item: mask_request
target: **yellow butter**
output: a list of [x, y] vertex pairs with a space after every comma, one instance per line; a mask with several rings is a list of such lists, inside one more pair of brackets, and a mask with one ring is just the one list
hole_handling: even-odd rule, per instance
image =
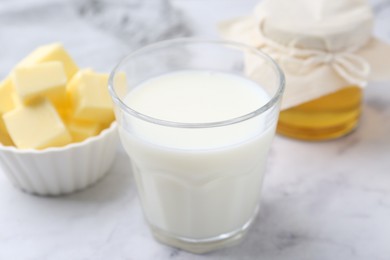
[[11, 138], [9, 135], [4, 123], [1, 114], [0, 116], [0, 142], [2, 145], [9, 146], [13, 145], [12, 139]]
[[89, 68], [85, 68], [87, 69], [82, 69], [77, 72], [68, 82], [67, 86], [66, 87], [67, 94], [69, 95], [76, 90], [76, 87], [82, 82], [81, 77], [82, 79], [83, 75], [90, 73], [93, 73], [93, 70]]
[[[80, 142], [89, 137], [97, 135], [114, 120], [113, 106], [107, 89], [108, 75], [97, 73], [90, 69], [80, 70], [61, 44], [50, 44], [38, 48], [17, 64], [9, 76], [0, 83], [0, 143], [7, 145], [12, 145], [24, 149], [28, 148], [39, 149], [56, 146], [62, 146], [72, 142]], [[115, 80], [125, 88], [126, 80], [123, 73]]]
[[63, 64], [57, 61], [49, 62], [23, 66], [15, 68], [12, 76], [12, 80], [15, 88], [15, 91], [25, 103], [40, 97], [50, 97], [55, 102], [61, 102], [65, 97], [65, 88], [67, 80]]
[[76, 88], [76, 87], [79, 83], [82, 75], [85, 73], [94, 72], [89, 68], [85, 68], [87, 69], [82, 69], [77, 72], [73, 76], [68, 82], [66, 86], [66, 92], [65, 101], [61, 103], [56, 102], [56, 107], [60, 114], [62, 115], [66, 115], [66, 117], [70, 117], [69, 112], [70, 114], [71, 108], [70, 110], [71, 104], [71, 94]]
[[6, 126], [14, 144], [19, 148], [25, 149], [30, 148], [37, 149], [41, 149], [49, 147], [62, 146], [71, 142], [71, 137], [65, 125], [52, 104], [48, 100], [44, 99], [41, 101], [28, 106], [22, 106], [4, 114], [3, 119]]
[[15, 105], [13, 97], [14, 94], [12, 82], [10, 78], [7, 78], [1, 82], [0, 83], [0, 143], [3, 145], [10, 146], [8, 145], [13, 145], [13, 143], [11, 139], [3, 121], [3, 114], [15, 108]]
[[1, 82], [0, 83], [0, 116], [6, 112], [10, 111], [11, 110], [15, 107], [12, 97], [13, 92], [13, 87], [11, 79], [7, 77], [6, 79]]
[[95, 122], [91, 122], [74, 120], [69, 120], [65, 123], [72, 137], [74, 143], [75, 142], [80, 142], [84, 140], [89, 137], [91, 137], [96, 135], [100, 132], [102, 128], [100, 123]]
[[22, 66], [51, 61], [57, 61], [62, 62], [68, 79], [71, 79], [78, 70], [78, 66], [76, 64], [61, 44], [57, 43], [45, 45], [36, 49], [25, 58], [18, 63], [17, 67]]
[[[74, 74], [78, 71], [78, 67], [76, 64], [64, 48], [62, 44], [58, 43], [51, 44], [45, 45], [36, 49], [26, 57], [19, 62], [16, 67], [26, 66], [44, 62], [53, 61], [58, 61], [62, 63], [64, 67], [65, 72], [68, 79], [72, 78]], [[14, 108], [14, 106], [10, 93], [12, 88], [13, 89], [11, 77], [6, 77], [0, 84], [0, 115]], [[63, 99], [56, 100], [57, 96], [53, 96], [53, 101], [58, 104], [58, 106], [64, 105], [63, 103]]]
[[70, 96], [71, 104], [72, 114], [75, 119], [89, 121], [98, 122], [104, 124], [108, 124], [114, 120], [113, 105], [109, 94], [107, 85], [108, 81], [108, 74], [101, 74], [89, 71], [84, 71], [67, 86], [67, 90]]
[[23, 102], [17, 93], [13, 92], [15, 93], [12, 93], [11, 97], [13, 101], [14, 105], [14, 108], [18, 108], [24, 106], [24, 103]]

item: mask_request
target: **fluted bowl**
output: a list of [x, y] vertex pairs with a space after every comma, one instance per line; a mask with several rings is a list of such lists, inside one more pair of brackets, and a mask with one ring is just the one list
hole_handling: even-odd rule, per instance
[[0, 145], [0, 169], [8, 178], [14, 186], [26, 192], [39, 195], [59, 195], [71, 193], [85, 188], [96, 182], [107, 173], [114, 160], [118, 142], [117, 127], [116, 122], [113, 122], [110, 127], [105, 129], [98, 135], [77, 143], [72, 143], [63, 147], [53, 147], [42, 150], [26, 149], [18, 149], [15, 147]]

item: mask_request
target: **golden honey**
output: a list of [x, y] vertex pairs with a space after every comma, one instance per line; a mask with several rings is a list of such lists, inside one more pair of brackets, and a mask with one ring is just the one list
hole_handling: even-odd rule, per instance
[[288, 137], [307, 140], [325, 140], [340, 137], [352, 131], [357, 125], [361, 113], [362, 89], [356, 86], [344, 88], [334, 93], [329, 94], [302, 104], [292, 108], [282, 111], [279, 118], [277, 132]]

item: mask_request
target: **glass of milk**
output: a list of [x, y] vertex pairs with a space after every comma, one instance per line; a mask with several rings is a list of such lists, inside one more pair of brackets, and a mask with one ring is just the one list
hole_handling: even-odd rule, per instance
[[[115, 105], [115, 111], [122, 143], [131, 160], [133, 172], [145, 217], [155, 238], [162, 243], [196, 253], [203, 253], [239, 242], [252, 223], [258, 210], [261, 187], [265, 169], [267, 156], [274, 134], [279, 112], [279, 106], [284, 87], [284, 76], [277, 64], [268, 56], [255, 49], [238, 43], [187, 39], [176, 39], [149, 45], [125, 57], [116, 67], [110, 76], [109, 89]], [[247, 59], [251, 59], [251, 68], [246, 66]]]

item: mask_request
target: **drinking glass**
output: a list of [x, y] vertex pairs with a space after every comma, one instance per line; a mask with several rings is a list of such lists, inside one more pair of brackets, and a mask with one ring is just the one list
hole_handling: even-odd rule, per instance
[[[130, 158], [138, 192], [145, 218], [155, 238], [162, 243], [196, 253], [202, 253], [237, 243], [241, 240], [255, 218], [258, 210], [261, 186], [265, 169], [267, 156], [275, 131], [279, 113], [279, 107], [284, 87], [284, 75], [276, 63], [267, 55], [253, 48], [234, 42], [187, 39], [177, 39], [156, 43], [142, 48], [125, 57], [112, 71], [109, 82], [109, 90], [113, 100], [122, 143]], [[223, 73], [244, 78], [252, 82], [264, 95], [264, 102], [259, 104], [254, 110], [234, 118], [215, 122], [174, 122], [139, 112], [126, 102], [126, 97], [146, 81], [171, 73], [181, 71], [205, 71]], [[237, 106], [246, 100], [236, 100], [230, 106]], [[177, 107], [177, 112], [182, 114], [181, 107]], [[223, 91], [216, 98], [226, 95]], [[247, 67], [249, 58], [251, 67]]]

